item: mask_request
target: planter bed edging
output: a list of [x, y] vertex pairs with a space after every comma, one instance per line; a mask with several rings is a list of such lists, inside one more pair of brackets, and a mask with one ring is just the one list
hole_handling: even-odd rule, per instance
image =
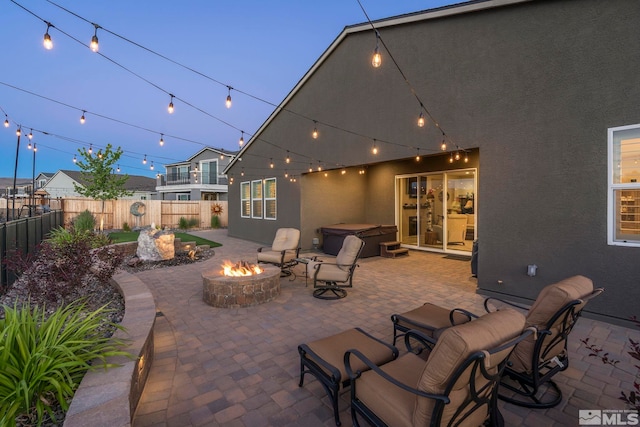
[[121, 272], [113, 276], [112, 281], [124, 298], [125, 304], [125, 314], [121, 324], [126, 330], [117, 330], [113, 337], [124, 340], [129, 344], [124, 350], [136, 356], [134, 359], [123, 357], [114, 357], [106, 359], [110, 363], [116, 363], [120, 366], [106, 370], [102, 369], [87, 372], [75, 394], [65, 418], [63, 427], [83, 427], [87, 426], [130, 427], [138, 403], [153, 361], [153, 327], [155, 323], [156, 309], [153, 297], [147, 286], [139, 279], [133, 275], [125, 272]]

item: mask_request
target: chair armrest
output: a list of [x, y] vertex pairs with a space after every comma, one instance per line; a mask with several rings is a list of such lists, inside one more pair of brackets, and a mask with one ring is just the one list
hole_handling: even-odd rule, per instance
[[488, 305], [490, 301], [497, 301], [499, 302], [510, 306], [521, 310], [525, 312], [529, 310], [529, 307], [522, 305], [503, 300], [498, 298], [493, 297], [489, 297], [485, 299], [484, 303], [484, 307], [487, 313], [491, 312], [491, 310]]
[[450, 311], [449, 317], [451, 325], [455, 326], [456, 324], [454, 320], [454, 313], [458, 312], [464, 315], [468, 318], [468, 321], [479, 318], [480, 317], [464, 309], [459, 308], [455, 308]]
[[257, 247], [257, 252], [262, 252], [264, 248], [265, 249], [271, 250], [271, 247], [259, 247], [258, 249]]
[[361, 373], [360, 371], [353, 372], [350, 360], [351, 356], [357, 357], [359, 359], [372, 371], [390, 383], [404, 390], [416, 395], [423, 397], [441, 401], [447, 404], [451, 401], [447, 396], [427, 393], [403, 383], [391, 376], [382, 370], [357, 349], [349, 349], [344, 356], [345, 369], [353, 387], [355, 386], [354, 382], [360, 377]]
[[[414, 329], [407, 331], [404, 337], [405, 346], [407, 351], [411, 352], [415, 354], [420, 354], [426, 349], [432, 351], [437, 341], [437, 340], [427, 335], [420, 331]], [[423, 348], [414, 350], [412, 346], [410, 341], [412, 338], [417, 341], [425, 347]]]
[[[298, 350], [301, 357], [304, 357], [311, 361], [317, 365], [321, 365], [327, 372], [331, 372], [332, 377], [333, 381], [338, 383], [345, 380], [341, 378], [341, 375], [338, 369], [337, 369], [332, 365], [327, 362], [313, 351], [312, 349], [305, 344], [298, 345]], [[311, 356], [307, 358], [305, 355]]]

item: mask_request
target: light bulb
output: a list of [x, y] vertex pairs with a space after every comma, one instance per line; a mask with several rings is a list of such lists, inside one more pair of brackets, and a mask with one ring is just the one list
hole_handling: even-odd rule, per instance
[[85, 117], [85, 112], [87, 111], [83, 111], [82, 115], [80, 119], [80, 123], [83, 124], [84, 124], [86, 120]]
[[150, 170], [154, 170], [154, 165], [152, 160], [150, 167]]
[[49, 23], [47, 23], [47, 29], [44, 36], [43, 40], [43, 44], [45, 48], [45, 49], [50, 50], [54, 47], [53, 46], [52, 40], [48, 32], [49, 28], [53, 25]]
[[72, 160], [74, 164], [75, 163], [77, 162], [77, 158], [75, 154]]
[[33, 138], [32, 129], [28, 135], [29, 140], [31, 140]]
[[319, 137], [319, 133], [317, 129], [317, 123], [314, 119], [314, 128], [312, 132], [312, 137], [313, 139], [317, 139]]
[[33, 149], [32, 148], [31, 142], [29, 142], [27, 148], [29, 150]]
[[450, 155], [449, 163], [453, 163], [454, 161], [453, 154]]
[[4, 124], [5, 128], [8, 128], [9, 126], [8, 116], [5, 115], [6, 119], [5, 118]]
[[226, 98], [225, 105], [227, 109], [231, 108], [232, 104], [232, 101], [230, 93], [231, 88], [232, 87], [228, 86], [228, 95]]
[[459, 152], [456, 152], [455, 156], [455, 160], [460, 160], [460, 156]]
[[244, 176], [244, 168], [242, 168], [241, 172], [241, 176]]
[[418, 163], [421, 159], [419, 152], [419, 148], [417, 151], [417, 154], [415, 158], [417, 162], [418, 160]]
[[425, 123], [424, 115], [421, 111], [418, 119], [417, 124], [420, 127], [424, 127]]
[[145, 153], [142, 163], [146, 165], [147, 161], [146, 155]]
[[464, 163], [468, 163], [469, 159], [468, 155], [466, 152], [464, 158]]
[[21, 134], [21, 130], [19, 127], [16, 131], [16, 135], [19, 137]]
[[379, 68], [381, 65], [382, 61], [381, 54], [380, 55], [378, 46], [376, 46], [372, 59], [372, 66], [375, 68]]
[[322, 166], [319, 164], [317, 168], [318, 171], [322, 171]]
[[270, 168], [274, 168], [274, 164], [272, 158], [270, 161]]
[[173, 114], [174, 110], [174, 106], [172, 101], [174, 97], [175, 96], [170, 94], [171, 100], [170, 98], [170, 102], [168, 106], [168, 110], [169, 114]]
[[162, 146], [164, 145], [163, 133], [162, 135], [161, 133], [161, 137], [159, 141], [159, 145]]
[[285, 160], [286, 163], [289, 164], [291, 160], [290, 159], [288, 152], [287, 151], [287, 156]]
[[244, 136], [243, 138], [244, 133], [245, 132], [241, 131], [241, 136], [239, 140], [239, 146], [242, 147], [244, 143]]
[[310, 172], [314, 171], [313, 170], [313, 168], [311, 162], [308, 170]]
[[34, 142], [33, 149], [34, 154], [37, 150], [36, 142], [35, 144]]
[[117, 171], [119, 174], [121, 170], [119, 165], [118, 164]]
[[441, 144], [441, 149], [442, 151], [446, 151], [447, 147], [446, 142], [443, 140]]
[[92, 37], [90, 45], [90, 49], [94, 52], [98, 52], [99, 48], [97, 33], [97, 29], [100, 27], [96, 24], [93, 24], [95, 28], [94, 36]]
[[92, 149], [92, 145], [91, 143], [88, 151], [90, 155], [91, 153], [92, 155], [93, 150]]
[[285, 170], [284, 176], [286, 177], [284, 178], [288, 178], [289, 175], [287, 171]]

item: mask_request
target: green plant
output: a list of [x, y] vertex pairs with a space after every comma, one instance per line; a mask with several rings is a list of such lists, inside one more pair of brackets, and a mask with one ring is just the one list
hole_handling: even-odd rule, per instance
[[199, 226], [199, 220], [196, 218], [190, 218], [188, 221], [188, 227], [191, 228]]
[[215, 229], [220, 228], [220, 221], [219, 216], [215, 215], [212, 215], [211, 220], [211, 227]]
[[187, 229], [188, 227], [188, 220], [184, 217], [180, 217], [178, 226], [180, 230], [181, 229]]
[[103, 367], [107, 368], [117, 366], [106, 362], [106, 357], [129, 354], [120, 350], [124, 342], [104, 337], [99, 331], [99, 326], [105, 323], [105, 307], [89, 313], [83, 311], [83, 303], [73, 303], [65, 307], [60, 308], [47, 318], [45, 307], [32, 306], [28, 303], [21, 307], [4, 307], [6, 317], [0, 321], [0, 365], [0, 426], [15, 426], [17, 419], [26, 421], [30, 425], [42, 423], [46, 412], [55, 422], [55, 415], [50, 407], [57, 401], [64, 410], [68, 409], [69, 401], [87, 370]]
[[131, 230], [131, 229], [128, 223], [126, 222], [124, 222], [122, 226], [122, 230], [126, 232], [130, 232]]
[[95, 229], [96, 221], [94, 217], [89, 210], [85, 210], [75, 217], [73, 221], [73, 227], [76, 231], [81, 232], [91, 232]]

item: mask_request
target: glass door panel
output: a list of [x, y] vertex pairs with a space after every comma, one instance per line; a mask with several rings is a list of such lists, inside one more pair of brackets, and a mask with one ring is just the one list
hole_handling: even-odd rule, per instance
[[456, 171], [447, 174], [446, 209], [447, 214], [445, 223], [446, 235], [446, 249], [466, 251], [471, 252], [475, 233], [475, 211], [474, 207], [475, 201], [475, 176], [473, 171]]
[[397, 190], [399, 203], [399, 239], [403, 244], [414, 245], [418, 245], [418, 230], [419, 226], [418, 219], [418, 181], [417, 177], [405, 177], [397, 180], [398, 184]]

